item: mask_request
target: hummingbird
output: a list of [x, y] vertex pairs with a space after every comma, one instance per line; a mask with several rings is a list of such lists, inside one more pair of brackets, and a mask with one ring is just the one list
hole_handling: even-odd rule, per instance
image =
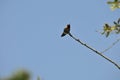
[[63, 31], [63, 32], [61, 36], [62, 37], [66, 36], [65, 35], [70, 33], [70, 24], [67, 24]]

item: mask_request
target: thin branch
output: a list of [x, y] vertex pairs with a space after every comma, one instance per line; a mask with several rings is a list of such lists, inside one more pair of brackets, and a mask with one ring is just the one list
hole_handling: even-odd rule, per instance
[[95, 49], [82, 42], [82, 41], [76, 38], [70, 33], [69, 32], [69, 36], [73, 38], [73, 39], [81, 44], [91, 50], [99, 55], [113, 64], [119, 69], [120, 69], [120, 66], [116, 63], [107, 57], [103, 55], [103, 54], [99, 52]]
[[120, 38], [118, 39], [113, 43], [112, 44], [112, 45], [107, 48], [100, 53], [103, 53], [107, 51], [120, 41]]

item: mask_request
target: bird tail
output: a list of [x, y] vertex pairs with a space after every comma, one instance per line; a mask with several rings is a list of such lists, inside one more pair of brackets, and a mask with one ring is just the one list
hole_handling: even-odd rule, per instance
[[67, 34], [63, 33], [62, 33], [61, 37], [65, 36]]

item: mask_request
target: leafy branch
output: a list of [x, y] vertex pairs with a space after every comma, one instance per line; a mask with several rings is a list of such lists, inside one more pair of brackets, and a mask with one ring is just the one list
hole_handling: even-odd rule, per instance
[[107, 5], [108, 4], [112, 7], [110, 7], [113, 12], [115, 9], [119, 9], [120, 7], [120, 1], [119, 0], [115, 0], [113, 1], [107, 1]]
[[[110, 25], [107, 23], [105, 23], [103, 27], [103, 31], [99, 33], [103, 34], [101, 35], [105, 34], [107, 38], [110, 34], [110, 33], [115, 32], [117, 34], [119, 34], [120, 32], [120, 17], [118, 20], [113, 22], [114, 24], [115, 25]], [[98, 31], [97, 30], [97, 32], [98, 32]]]
[[70, 33], [69, 32], [69, 36], [74, 39], [74, 40], [78, 42], [84, 46], [91, 50], [102, 57], [108, 61], [113, 64], [120, 70], [120, 66], [109, 58], [105, 56], [100, 52], [93, 48], [84, 43], [79, 39], [78, 39], [75, 37]]

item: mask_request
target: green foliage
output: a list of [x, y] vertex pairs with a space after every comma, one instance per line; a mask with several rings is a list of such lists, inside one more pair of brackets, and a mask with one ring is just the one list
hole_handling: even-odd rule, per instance
[[119, 0], [115, 0], [113, 1], [108, 1], [107, 4], [108, 4], [112, 7], [110, 7], [113, 12], [114, 10], [120, 8], [120, 1]]
[[111, 32], [116, 32], [114, 33], [119, 34], [120, 32], [120, 23], [119, 25], [120, 21], [120, 17], [117, 22], [114, 21], [113, 23], [115, 24], [111, 26], [110, 25], [106, 23], [103, 27], [103, 32], [100, 34], [105, 34], [107, 38], [109, 36]]
[[19, 70], [17, 71], [10, 76], [8, 77], [4, 77], [6, 78], [0, 79], [1, 80], [30, 80], [30, 73], [28, 71], [24, 70]]
[[[30, 80], [31, 77], [30, 72], [29, 72], [26, 70], [21, 69], [23, 70], [18, 70], [13, 73], [11, 73], [13, 74], [7, 77], [1, 78], [0, 79], [1, 80]], [[39, 75], [36, 80], [40, 80], [40, 79]]]

